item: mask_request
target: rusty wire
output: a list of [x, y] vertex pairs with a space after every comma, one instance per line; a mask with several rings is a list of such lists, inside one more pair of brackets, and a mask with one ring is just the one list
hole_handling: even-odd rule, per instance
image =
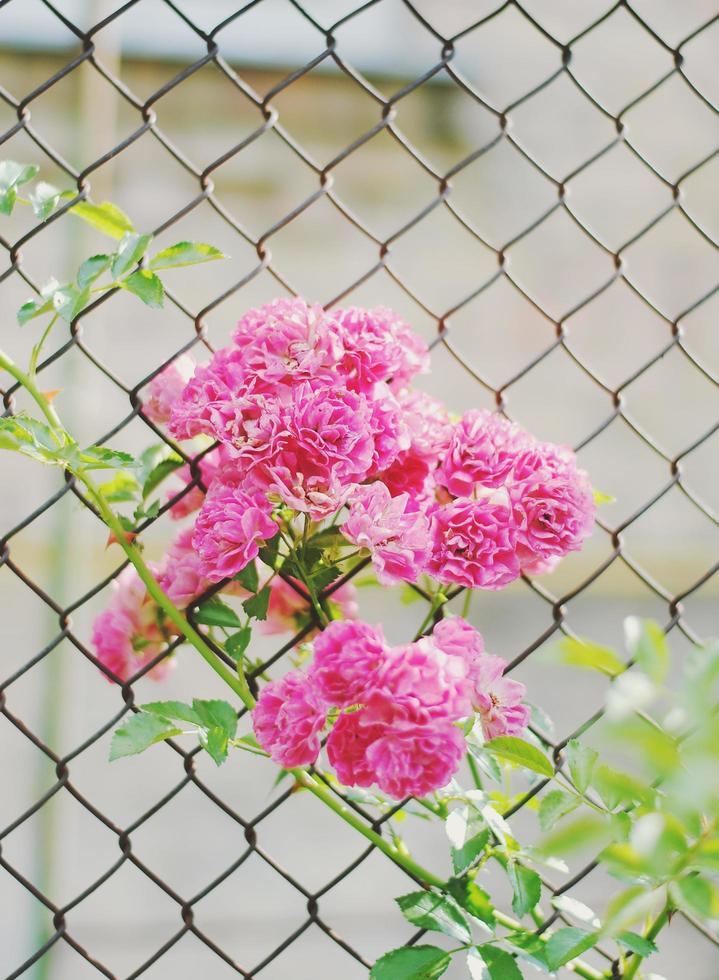
[[[569, 633], [568, 605], [616, 562], [623, 563], [667, 607], [666, 630], [679, 629], [691, 642], [699, 639], [681, 605], [719, 570], [718, 562], [679, 594], [672, 594], [637, 562], [624, 543], [623, 532], [676, 486], [709, 522], [719, 524], [716, 516], [684, 481], [682, 460], [711, 437], [719, 424], [713, 419], [702, 436], [672, 458], [626, 411], [622, 391], [674, 347], [708, 381], [719, 389], [719, 379], [683, 342], [682, 321], [719, 290], [719, 282], [673, 319], [634, 283], [624, 267], [623, 252], [672, 211], [682, 216], [697, 235], [718, 251], [719, 245], [683, 203], [682, 183], [719, 155], [719, 146], [671, 182], [634, 145], [624, 129], [624, 115], [672, 77], [678, 77], [702, 104], [718, 115], [719, 110], [683, 70], [683, 48], [719, 19], [719, 13], [672, 46], [624, 0], [619, 0], [568, 42], [558, 40], [515, 0], [509, 0], [453, 37], [444, 37], [408, 0], [402, 2], [436, 45], [437, 62], [387, 98], [345, 58], [336, 33], [364, 11], [384, 0], [369, 0], [326, 29], [296, 0], [287, 0], [317, 33], [325, 48], [309, 63], [296, 66], [262, 98], [223, 57], [223, 31], [263, 0], [246, 3], [207, 33], [171, 0], [162, 1], [205, 46], [207, 52], [143, 101], [96, 56], [95, 37], [141, 1], [129, 0], [89, 30], [80, 30], [49, 0], [42, 5], [64, 25], [81, 47], [80, 53], [39, 86], [19, 99], [0, 87], [0, 98], [16, 113], [17, 121], [0, 139], [6, 157], [12, 137], [22, 132], [74, 182], [80, 199], [87, 195], [93, 173], [148, 132], [195, 181], [198, 192], [154, 231], [162, 232], [204, 202], [257, 253], [256, 267], [194, 314], [169, 292], [170, 301], [194, 324], [195, 338], [181, 349], [208, 344], [205, 328], [206, 315], [265, 270], [275, 279], [280, 290], [293, 292], [269, 251], [273, 236], [323, 197], [376, 248], [376, 261], [331, 303], [336, 303], [381, 269], [437, 323], [434, 345], [442, 345], [495, 399], [498, 410], [505, 411], [507, 392], [559, 347], [606, 396], [612, 406], [605, 419], [576, 448], [588, 445], [618, 418], [666, 465], [666, 483], [617, 527], [598, 521], [613, 546], [608, 557], [566, 595], [554, 595], [541, 583], [527, 579], [525, 584], [549, 606], [552, 624], [511, 662], [514, 669], [556, 632]], [[11, 709], [13, 684], [28, 671], [39, 669], [62, 641], [69, 641], [80, 655], [95, 663], [92, 651], [73, 632], [71, 615], [107, 585], [107, 579], [63, 609], [13, 560], [13, 538], [67, 493], [78, 493], [70, 481], [19, 524], [2, 532], [0, 561], [48, 606], [59, 622], [58, 634], [0, 686], [0, 710], [7, 720], [52, 763], [57, 780], [45, 794], [0, 832], [0, 866], [43, 905], [53, 926], [46, 943], [21, 964], [2, 964], [13, 978], [22, 976], [58, 942], [70, 945], [100, 976], [116, 976], [73, 936], [72, 912], [129, 861], [177, 905], [177, 931], [126, 979], [142, 976], [187, 933], [192, 933], [237, 974], [252, 979], [313, 924], [363, 966], [370, 966], [364, 956], [339, 936], [321, 910], [321, 900], [373, 852], [373, 845], [318, 890], [309, 890], [262, 848], [257, 833], [262, 821], [291, 798], [291, 788], [279, 794], [264, 810], [249, 819], [234, 810], [204, 783], [193, 766], [199, 748], [188, 752], [172, 741], [165, 750], [181, 757], [185, 776], [130, 826], [118, 827], [71, 780], [72, 761], [110, 731], [134, 704], [133, 684], [171, 650], [164, 653], [118, 689], [117, 713], [66, 756], [58, 756]], [[117, 838], [119, 858], [72, 900], [59, 907], [3, 856], [3, 842], [59, 792], [69, 793]], [[195, 895], [180, 895], [133, 852], [132, 834], [191, 782], [241, 828], [248, 846], [234, 861]], [[275, 949], [259, 963], [238, 963], [197, 926], [193, 907], [255, 853], [306, 900], [307, 918], [290, 936], [279, 936]], [[452, 317], [503, 276], [554, 329], [556, 339], [499, 388], [493, 388], [464, 360], [452, 341]], [[34, 101], [85, 62], [101, 75], [138, 116], [138, 127], [117, 145], [79, 171], [66, 162], [29, 117]], [[557, 320], [512, 278], [504, 260], [507, 252], [559, 209], [614, 262], [614, 271], [601, 285]], [[463, 228], [497, 256], [497, 271], [447, 310], [430, 309], [392, 265], [392, 246], [432, 211], [444, 207]], [[497, 249], [452, 200], [452, 179], [504, 139], [556, 188], [556, 203]], [[603, 382], [566, 342], [565, 321], [597, 298], [619, 279], [668, 327], [668, 343], [615, 389]], [[384, 130], [436, 184], [436, 197], [386, 239], [379, 239], [344, 202], [333, 187], [333, 169]], [[571, 209], [565, 185], [621, 142], [672, 193], [672, 201], [618, 249], [611, 251]], [[210, 62], [258, 111], [258, 128], [202, 170], [158, 127], [154, 104]], [[285, 129], [273, 99], [323, 62], [330, 62], [377, 104], [377, 123], [321, 167]], [[215, 192], [212, 173], [271, 129], [316, 179], [318, 189], [259, 236], [253, 237]], [[557, 69], [510, 105], [494, 106], [453, 63], [457, 43], [510, 8], [514, 9], [557, 50]], [[616, 136], [560, 180], [551, 174], [515, 140], [508, 123], [514, 110], [562, 76], [615, 126]], [[572, 71], [573, 46], [621, 8], [673, 59], [673, 67], [614, 115], [598, 102]], [[439, 74], [456, 86], [496, 119], [497, 134], [448, 171], [440, 173], [410, 141], [396, 122], [397, 104]], [[128, 396], [128, 413], [104, 436], [108, 440], [139, 416], [163, 440], [168, 437], [143, 418], [140, 390], [164, 365], [129, 390], [96, 356], [82, 334], [82, 321], [112, 297], [106, 296], [90, 305], [73, 323], [69, 340], [39, 365], [41, 372], [74, 348]], [[21, 249], [72, 206], [73, 202], [14, 242], [0, 238], [10, 263], [0, 282], [17, 276], [38, 292], [39, 286], [22, 266]], [[601, 710], [552, 746], [557, 763], [568, 740], [600, 720]], [[378, 817], [355, 802], [347, 803], [381, 834], [391, 812]], [[567, 893], [595, 869], [591, 863], [553, 893]], [[284, 644], [267, 662], [271, 664], [288, 654], [301, 635]], [[16, 385], [3, 392], [6, 412], [13, 412]], [[508, 819], [546, 784], [541, 781], [507, 815]], [[539, 928], [543, 929], [564, 915], [556, 910]], [[195, 460], [192, 471], [197, 485], [201, 477]], [[2, 0], [2, 8], [21, 0]], [[601, 952], [610, 968], [612, 956]]]

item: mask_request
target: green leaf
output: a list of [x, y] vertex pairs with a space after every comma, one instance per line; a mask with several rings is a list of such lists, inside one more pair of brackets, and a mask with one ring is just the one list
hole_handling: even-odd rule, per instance
[[237, 613], [217, 596], [213, 596], [201, 604], [194, 617], [196, 622], [201, 624], [226, 628], [242, 628], [242, 623]]
[[447, 887], [450, 894], [461, 907], [471, 915], [492, 928], [495, 924], [494, 907], [488, 894], [473, 881], [466, 876], [461, 878], [453, 878], [449, 880]]
[[436, 980], [445, 973], [451, 962], [451, 958], [448, 953], [437, 947], [426, 945], [406, 947], [389, 952], [376, 961], [370, 972], [370, 980]]
[[15, 416], [0, 418], [0, 448], [16, 451], [31, 458], [50, 465], [64, 465], [63, 455], [63, 448], [56, 439], [53, 432], [45, 423], [21, 413]]
[[513, 765], [525, 768], [551, 778], [554, 774], [554, 768], [551, 762], [538, 748], [519, 738], [512, 736], [501, 736], [491, 740], [485, 744], [485, 750], [497, 757]]
[[643, 957], [647, 957], [657, 951], [657, 947], [653, 941], [637, 934], [637, 933], [624, 931], [615, 937], [616, 942], [635, 953]]
[[513, 890], [512, 907], [516, 915], [520, 918], [529, 912], [539, 903], [541, 895], [541, 879], [537, 873], [521, 864], [511, 860], [507, 864], [507, 874]]
[[541, 842], [540, 849], [541, 853], [556, 855], [564, 855], [591, 845], [599, 847], [603, 846], [611, 840], [612, 834], [609, 822], [600, 816], [592, 814], [583, 814], [570, 822], [564, 824], [548, 836]]
[[451, 854], [454, 871], [459, 874], [472, 865], [485, 849], [489, 841], [490, 833], [478, 811], [473, 807], [464, 806], [451, 811], [445, 822], [445, 827], [448, 838], [452, 846]]
[[621, 804], [631, 804], [654, 801], [654, 794], [652, 788], [647, 786], [634, 777], [627, 774], [613, 769], [603, 764], [596, 767], [592, 779], [592, 784], [608, 809], [612, 810]]
[[552, 934], [547, 943], [546, 950], [547, 962], [551, 970], [556, 970], [595, 945], [599, 938], [599, 932], [588, 932], [576, 927], [565, 927]]
[[665, 680], [670, 666], [670, 655], [666, 635], [658, 624], [650, 620], [642, 620], [637, 617], [628, 617], [624, 622], [625, 635], [628, 651], [641, 669], [657, 684], [662, 684]]
[[139, 269], [124, 280], [120, 284], [129, 291], [140, 298], [149, 307], [156, 309], [162, 308], [164, 299], [164, 289], [160, 278], [155, 274], [145, 269]]
[[470, 943], [471, 933], [465, 916], [453, 899], [433, 892], [425, 891], [418, 891], [397, 898], [396, 901], [404, 917], [413, 924], [428, 930], [438, 931], [463, 943]]
[[569, 637], [565, 637], [548, 651], [546, 658], [554, 662], [589, 669], [593, 669], [612, 677], [618, 676], [626, 669], [625, 665], [611, 649], [587, 641]]
[[117, 249], [112, 259], [111, 273], [114, 279], [117, 279], [137, 264], [145, 253], [149, 244], [152, 239], [152, 235], [146, 234], [128, 233], [123, 236]]
[[337, 579], [341, 574], [340, 569], [336, 566], [329, 567], [319, 566], [314, 569], [310, 575], [310, 579], [313, 585], [318, 592], [325, 588], [333, 581]]
[[193, 708], [183, 702], [175, 701], [164, 701], [147, 703], [140, 706], [141, 711], [156, 715], [167, 720], [176, 721], [183, 721], [198, 726], [204, 725], [202, 719]]
[[133, 715], [122, 727], [117, 729], [113, 735], [110, 752], [110, 762], [125, 756], [141, 753], [158, 742], [182, 733], [181, 729], [175, 727], [165, 719], [152, 714], [141, 713]]
[[259, 551], [259, 556], [263, 563], [274, 571], [279, 551], [280, 537], [279, 533], [267, 541]]
[[707, 879], [695, 873], [691, 873], [672, 883], [670, 887], [671, 896], [676, 905], [682, 910], [703, 920], [719, 918], [719, 895], [715, 886]]
[[140, 488], [137, 480], [133, 474], [121, 471], [118, 471], [116, 475], [110, 480], [100, 485], [99, 489], [105, 499], [111, 503], [117, 503], [133, 501], [135, 500]]
[[16, 314], [19, 325], [22, 326], [30, 320], [53, 310], [53, 301], [52, 296], [49, 297], [42, 296], [26, 301], [19, 309]]
[[251, 641], [252, 635], [251, 627], [248, 625], [241, 629], [226, 640], [224, 645], [227, 653], [236, 660], [240, 659], [247, 649]]
[[199, 733], [200, 743], [219, 767], [227, 757], [229, 740], [235, 737], [237, 726], [237, 716], [235, 711], [229, 703], [219, 700], [206, 701], [195, 699], [192, 704], [192, 709], [201, 719], [203, 727]]
[[270, 587], [266, 585], [255, 595], [245, 600], [242, 604], [245, 611], [249, 617], [259, 620], [266, 620], [271, 592]]
[[643, 885], [638, 885], [627, 889], [614, 896], [608, 904], [604, 918], [603, 934], [611, 936], [625, 931], [628, 926], [643, 919], [653, 912], [657, 904], [657, 894], [649, 890]]
[[90, 299], [90, 289], [87, 287], [79, 291], [74, 285], [70, 284], [58, 288], [54, 293], [52, 299], [52, 304], [57, 314], [68, 323], [71, 323], [88, 303]]
[[522, 975], [514, 958], [507, 952], [492, 945], [486, 944], [475, 947], [485, 965], [489, 980], [522, 980]]
[[113, 469], [136, 468], [138, 465], [133, 456], [125, 452], [114, 450], [101, 446], [91, 446], [79, 452], [79, 461], [85, 469]]
[[[128, 216], [115, 205], [110, 202], [104, 202], [99, 205], [89, 202], [83, 201], [72, 207], [71, 212], [96, 229], [113, 238], [120, 240], [127, 232], [134, 232], [134, 228]], [[71, 190], [63, 193], [62, 197], [71, 197], [75, 196]]]
[[252, 561], [234, 576], [234, 581], [238, 582], [249, 592], [256, 593], [259, 585], [259, 578], [256, 563]]
[[184, 460], [178, 454], [174, 453], [158, 463], [147, 476], [142, 485], [142, 496], [144, 500], [172, 473], [184, 465]]
[[486, 829], [468, 840], [465, 844], [458, 848], [451, 848], [450, 854], [454, 871], [458, 874], [470, 867], [482, 853], [488, 845], [490, 834]]
[[713, 837], [705, 840], [698, 844], [693, 851], [692, 863], [700, 867], [719, 873], [719, 837]]
[[34, 192], [29, 193], [29, 198], [35, 214], [38, 219], [43, 221], [47, 219], [55, 209], [62, 193], [54, 186], [43, 181], [37, 183]]
[[566, 746], [567, 757], [572, 781], [579, 792], [584, 793], [590, 784], [594, 766], [598, 757], [598, 753], [588, 746], [582, 745], [578, 740], [573, 739]]
[[83, 262], [78, 271], [76, 280], [79, 287], [82, 289], [92, 284], [102, 273], [108, 269], [112, 261], [112, 256], [105, 254], [98, 254], [90, 257]]
[[10, 160], [0, 161], [0, 213], [11, 215], [17, 196], [17, 188], [33, 179], [40, 169], [34, 165], [20, 164]]
[[505, 937], [506, 941], [516, 948], [518, 956], [532, 964], [544, 973], [550, 973], [546, 958], [546, 942], [535, 933], [524, 930], [516, 930]]
[[210, 261], [228, 258], [225, 254], [213, 246], [204, 243], [190, 242], [183, 241], [162, 250], [150, 259], [148, 267], [153, 270], [176, 268], [204, 263]]
[[544, 831], [551, 830], [556, 822], [576, 809], [581, 801], [577, 796], [560, 790], [553, 790], [543, 797], [540, 804], [538, 814], [540, 827]]

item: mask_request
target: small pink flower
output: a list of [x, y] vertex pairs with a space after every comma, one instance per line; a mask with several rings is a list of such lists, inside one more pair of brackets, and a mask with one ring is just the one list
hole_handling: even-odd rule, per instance
[[177, 439], [189, 439], [201, 434], [206, 434], [222, 441], [230, 441], [233, 433], [242, 428], [245, 412], [250, 414], [254, 406], [252, 396], [256, 394], [255, 387], [247, 381], [241, 354], [236, 348], [222, 348], [215, 353], [209, 363], [198, 366], [183, 391], [180, 399], [172, 407], [169, 430]]
[[484, 642], [481, 634], [462, 617], [454, 616], [440, 620], [434, 627], [431, 636], [432, 642], [447, 655], [461, 658], [466, 664], [468, 675], [472, 676], [476, 666], [484, 654]]
[[320, 750], [320, 735], [325, 723], [325, 713], [310, 681], [301, 671], [294, 670], [284, 676], [281, 680], [270, 682], [262, 690], [252, 714], [254, 731], [258, 742], [270, 755], [274, 762], [286, 768], [309, 765], [315, 762]]
[[380, 582], [390, 584], [399, 581], [416, 581], [423, 570], [429, 551], [429, 523], [424, 513], [410, 510], [410, 498], [407, 493], [393, 498], [385, 485], [378, 481], [369, 485], [361, 487], [353, 494], [347, 519], [341, 528], [343, 535], [358, 546], [369, 550]]
[[498, 500], [485, 497], [478, 500], [464, 498], [436, 508], [431, 515], [432, 552], [427, 567], [429, 573], [440, 581], [456, 583], [471, 588], [501, 589], [520, 575], [520, 566], [517, 554], [517, 532], [512, 512], [508, 505]]
[[310, 305], [301, 298], [279, 298], [257, 309], [252, 309], [241, 319], [233, 336], [234, 342], [241, 351], [242, 361], [247, 377], [253, 376], [270, 385], [289, 384], [304, 380], [315, 380], [322, 376], [328, 377], [343, 355], [343, 347], [340, 337], [340, 329], [331, 316], [318, 304]]
[[312, 388], [307, 382], [294, 388], [290, 403], [277, 405], [248, 429], [248, 441], [237, 448], [238, 463], [254, 486], [276, 494], [288, 505], [319, 520], [336, 511], [344, 502], [355, 484], [364, 480], [373, 460], [375, 445], [371, 430], [372, 409], [363, 395], [335, 387]]
[[399, 711], [405, 720], [422, 721], [439, 718], [455, 721], [472, 713], [471, 695], [472, 683], [468, 662], [463, 658], [445, 652], [427, 637], [416, 642], [393, 648], [386, 654], [374, 688], [367, 699], [368, 719], [396, 724]]
[[547, 444], [539, 444], [537, 451], [520, 456], [515, 467], [518, 480], [508, 487], [518, 529], [519, 556], [524, 568], [535, 575], [552, 569], [555, 560], [581, 548], [585, 540], [592, 532], [596, 507], [591, 486], [585, 472], [578, 469], [571, 451]]
[[[158, 623], [157, 607], [148, 595], [145, 587], [133, 566], [127, 566], [112, 583], [113, 593], [106, 609], [96, 617], [93, 624], [91, 641], [98, 660], [122, 680], [126, 681], [140, 670], [147, 662], [158, 656], [167, 645], [170, 630], [162, 631]], [[167, 657], [152, 668], [148, 675], [156, 680], [161, 680], [174, 665], [174, 658]]]
[[446, 408], [441, 402], [424, 392], [411, 388], [405, 388], [397, 393], [397, 398], [403, 411], [405, 421], [409, 429], [412, 451], [435, 465], [441, 460], [446, 453], [452, 440], [454, 428]]
[[375, 725], [364, 723], [363, 718], [364, 712], [360, 710], [341, 715], [334, 725], [328, 737], [326, 745], [328, 759], [343, 786], [360, 786], [367, 787], [375, 783], [375, 771], [367, 760], [367, 748], [386, 731], [386, 726], [379, 724]]
[[314, 640], [314, 654], [310, 675], [316, 691], [328, 706], [346, 707], [361, 702], [368, 689], [373, 686], [379, 669], [387, 653], [386, 643], [381, 629], [372, 627], [364, 623], [349, 620], [332, 622]]
[[395, 388], [403, 387], [416, 373], [427, 373], [429, 369], [429, 352], [426, 344], [399, 315], [388, 308], [382, 306], [369, 310], [354, 307], [335, 311], [334, 316], [340, 326], [345, 353], [339, 365], [340, 370], [359, 391], [378, 382], [392, 382]]
[[373, 437], [374, 449], [372, 462], [366, 473], [366, 478], [373, 478], [392, 464], [400, 453], [409, 449], [410, 444], [409, 434], [400, 405], [389, 387], [383, 383], [378, 383], [364, 393], [370, 409], [371, 416], [370, 425]]
[[522, 683], [503, 676], [507, 664], [501, 657], [486, 655], [479, 660], [475, 681], [474, 702], [475, 708], [479, 714], [486, 739], [491, 739], [502, 735], [521, 736], [529, 722], [530, 708], [522, 702], [527, 690]]
[[166, 553], [163, 563], [163, 570], [160, 575], [159, 580], [161, 586], [172, 602], [180, 608], [185, 608], [212, 586], [212, 581], [205, 576], [202, 562], [193, 545], [193, 527], [182, 530]]
[[373, 772], [374, 780], [382, 791], [396, 799], [402, 799], [409, 796], [422, 797], [446, 785], [459, 767], [465, 748], [464, 740], [460, 731], [448, 721], [437, 721], [430, 725], [421, 725], [387, 729], [383, 735], [371, 742], [366, 751], [366, 766]]
[[150, 381], [148, 388], [149, 397], [144, 405], [144, 412], [147, 417], [158, 424], [163, 424], [169, 421], [172, 409], [180, 400], [184, 389], [195, 371], [195, 363], [193, 357], [186, 352], [173, 360], [173, 361]]
[[441, 465], [438, 480], [455, 497], [470, 497], [477, 486], [497, 488], [505, 483], [513, 467], [518, 453], [533, 442], [532, 437], [518, 425], [503, 418], [497, 414], [482, 410], [471, 410], [465, 414], [454, 430], [448, 451]]
[[388, 489], [392, 497], [398, 497], [403, 494], [407, 494], [410, 499], [410, 509], [418, 509], [431, 501], [435, 484], [431, 466], [427, 459], [410, 448], [406, 451], [399, 454], [387, 468], [378, 473], [377, 477]]
[[193, 539], [193, 544], [198, 554], [203, 574], [213, 583], [226, 578], [231, 578], [257, 557], [262, 541], [274, 537], [278, 530], [277, 524], [271, 519], [271, 505], [262, 493], [249, 493], [236, 486], [216, 482], [211, 487], [196, 520]]

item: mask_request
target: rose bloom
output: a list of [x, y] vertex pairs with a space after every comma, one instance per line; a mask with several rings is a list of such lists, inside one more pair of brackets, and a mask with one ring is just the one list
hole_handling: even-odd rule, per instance
[[410, 498], [407, 493], [393, 498], [385, 485], [380, 481], [361, 487], [353, 494], [347, 519], [341, 527], [342, 535], [359, 547], [369, 549], [379, 582], [386, 584], [391, 584], [398, 581], [416, 581], [423, 570], [429, 551], [429, 523], [424, 513], [410, 510]]
[[475, 708], [479, 714], [485, 738], [490, 739], [503, 735], [522, 736], [530, 718], [530, 708], [522, 702], [527, 690], [522, 683], [503, 676], [507, 665], [503, 659], [497, 656], [484, 655], [479, 661], [475, 679], [474, 702]]
[[345, 375], [351, 386], [361, 391], [378, 382], [392, 382], [395, 388], [403, 387], [416, 373], [429, 373], [429, 352], [426, 344], [399, 315], [387, 307], [380, 306], [369, 310], [353, 307], [334, 311], [334, 317], [340, 325], [345, 353], [339, 365], [340, 372]]
[[275, 536], [278, 532], [277, 524], [271, 518], [271, 504], [262, 493], [249, 493], [239, 487], [217, 482], [211, 486], [195, 522], [193, 545], [197, 551], [203, 573], [212, 583], [227, 578], [231, 578], [257, 557], [262, 542]]
[[364, 712], [360, 710], [341, 715], [335, 723], [327, 739], [326, 747], [328, 760], [335, 770], [338, 778], [344, 786], [371, 786], [375, 781], [375, 771], [367, 760], [367, 748], [385, 732], [387, 726], [380, 724], [370, 725], [363, 720]]
[[317, 693], [328, 706], [345, 707], [361, 702], [368, 689], [374, 685], [379, 670], [387, 654], [387, 647], [382, 630], [364, 623], [349, 620], [332, 622], [314, 639], [314, 654], [309, 676]]
[[396, 395], [404, 414], [404, 418], [410, 433], [411, 446], [413, 453], [429, 461], [433, 466], [438, 464], [447, 451], [453, 436], [454, 428], [446, 408], [441, 402], [424, 392], [411, 388], [404, 388]]
[[505, 484], [520, 451], [535, 441], [524, 429], [495, 413], [483, 410], [471, 410], [465, 414], [454, 429], [447, 453], [441, 464], [438, 480], [454, 497], [469, 497], [477, 486], [496, 488]]
[[195, 370], [195, 363], [193, 357], [188, 353], [183, 353], [169, 364], [151, 380], [148, 386], [148, 398], [144, 405], [144, 414], [151, 420], [158, 424], [163, 424], [169, 421], [173, 406], [178, 403], [187, 384]]
[[[96, 617], [93, 623], [91, 640], [97, 659], [123, 682], [135, 675], [146, 663], [159, 655], [166, 646], [170, 635], [169, 627], [163, 632], [158, 621], [158, 610], [133, 566], [126, 566], [112, 582], [113, 593], [107, 608]], [[148, 675], [155, 680], [161, 680], [174, 665], [174, 658], [168, 657], [154, 666]]]
[[375, 687], [367, 697], [368, 715], [372, 720], [396, 721], [397, 713], [401, 711], [407, 719], [425, 721], [438, 718], [456, 721], [472, 713], [472, 680], [468, 663], [464, 658], [445, 653], [430, 638], [424, 637], [417, 641], [393, 648], [387, 653], [378, 675]]
[[279, 298], [257, 309], [252, 309], [241, 319], [232, 338], [241, 352], [242, 363], [247, 377], [255, 376], [271, 387], [280, 383], [290, 384], [304, 380], [315, 380], [323, 376], [329, 379], [343, 355], [343, 346], [340, 336], [340, 328], [331, 315], [327, 314], [319, 304], [310, 305], [302, 298]]
[[[270, 582], [270, 594], [267, 619], [258, 623], [259, 631], [266, 635], [271, 635], [287, 632], [298, 632], [306, 626], [310, 619], [311, 600], [303, 598], [303, 594], [297, 591], [286, 580], [276, 575]], [[349, 582], [334, 591], [327, 600], [344, 619], [356, 619], [358, 611], [355, 587]], [[297, 584], [306, 594], [306, 588], [300, 581], [292, 579]]]
[[313, 519], [319, 520], [336, 511], [344, 502], [355, 484], [363, 480], [372, 464], [375, 448], [371, 427], [372, 410], [364, 396], [339, 388], [313, 388], [306, 382], [294, 388], [292, 401], [288, 404], [276, 404], [249, 427], [246, 443], [237, 447], [238, 466], [247, 474], [247, 479], [253, 486], [278, 495], [288, 505], [299, 511], [308, 512]]
[[469, 676], [472, 676], [476, 666], [484, 654], [484, 643], [482, 635], [464, 619], [458, 616], [452, 616], [441, 620], [435, 624], [431, 636], [432, 643], [447, 655], [460, 658], [465, 664]]
[[520, 565], [517, 553], [517, 532], [512, 512], [506, 503], [485, 496], [478, 500], [458, 499], [436, 509], [431, 513], [430, 526], [432, 551], [427, 566], [428, 573], [442, 582], [451, 582], [470, 588], [500, 589], [515, 580], [520, 574]]
[[274, 762], [286, 768], [310, 765], [316, 761], [320, 748], [320, 735], [325, 723], [324, 710], [311, 682], [300, 670], [293, 670], [280, 680], [271, 682], [263, 687], [252, 715], [254, 732], [260, 746], [269, 753]]
[[519, 457], [515, 470], [520, 479], [508, 488], [518, 529], [519, 556], [524, 568], [536, 574], [552, 569], [557, 560], [572, 551], [580, 550], [585, 540], [592, 532], [596, 507], [591, 486], [585, 472], [577, 468], [571, 451], [541, 443], [538, 451]]
[[[172, 489], [167, 492], [167, 502], [174, 500], [169, 509], [169, 515], [174, 520], [179, 520], [198, 510], [202, 505], [206, 492], [222, 467], [226, 466], [228, 462], [228, 448], [221, 445], [216, 449], [206, 454], [194, 465], [199, 472], [199, 477], [205, 488], [204, 491], [197, 483], [179, 498], [180, 490]], [[178, 478], [186, 487], [195, 480], [190, 465], [186, 464], [177, 469], [173, 474], [173, 478]]]
[[465, 744], [461, 732], [448, 721], [437, 721], [430, 725], [420, 725], [397, 729], [389, 727], [382, 736], [371, 743], [366, 751], [367, 766], [374, 772], [374, 780], [381, 790], [397, 800], [410, 796], [421, 797], [447, 785], [458, 769], [465, 750]]
[[245, 417], [254, 418], [258, 413], [258, 399], [261, 394], [254, 379], [247, 379], [241, 351], [230, 347], [218, 350], [207, 364], [199, 365], [182, 393], [180, 400], [173, 405], [169, 425], [170, 432], [178, 439], [189, 439], [204, 433], [219, 441], [231, 442], [236, 433], [244, 431]]
[[212, 586], [212, 581], [206, 577], [201, 559], [193, 545], [193, 527], [183, 529], [168, 550], [163, 561], [163, 570], [160, 575], [159, 580], [162, 589], [176, 606], [183, 609]]

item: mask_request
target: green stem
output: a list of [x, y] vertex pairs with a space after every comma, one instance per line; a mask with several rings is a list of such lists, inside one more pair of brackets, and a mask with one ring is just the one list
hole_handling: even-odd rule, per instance
[[325, 612], [322, 608], [304, 567], [304, 563], [299, 558], [293, 542], [280, 529], [279, 534], [289, 549], [294, 559], [294, 563], [299, 573], [303, 583], [308, 591], [312, 605], [318, 617], [320, 623], [327, 627], [329, 620]]
[[446, 598], [442, 592], [438, 591], [432, 598], [429, 611], [422, 622], [415, 636], [414, 641], [416, 642], [424, 633], [426, 629], [432, 621], [437, 610], [446, 602]]
[[[644, 937], [652, 942], [668, 922], [671, 908], [668, 902], [658, 915], [646, 933]], [[630, 980], [635, 977], [640, 967], [644, 957], [638, 954], [633, 954], [628, 967], [624, 975], [625, 980]]]
[[4, 368], [9, 373], [28, 391], [38, 405], [52, 428], [64, 431], [58, 415], [46, 397], [37, 387], [34, 381], [15, 364], [10, 357], [0, 350], [0, 368]]
[[172, 602], [163, 591], [145, 562], [140, 551], [128, 540], [124, 528], [87, 473], [81, 471], [75, 474], [87, 488], [104, 521], [113, 532], [118, 542], [138, 573], [148, 592], [169, 619], [195, 648], [211, 667], [240, 698], [245, 706], [250, 710], [254, 705], [255, 701], [244, 678], [233, 673], [215, 653], [189, 622], [184, 614]]
[[29, 373], [31, 378], [35, 379], [38, 359], [42, 349], [53, 327], [57, 320], [59, 315], [55, 314], [48, 323], [38, 343], [33, 347], [31, 356]]
[[473, 595], [473, 590], [468, 588], [465, 592], [465, 596], [463, 601], [462, 612], [461, 614], [464, 619], [467, 619], [470, 611], [471, 603]]

